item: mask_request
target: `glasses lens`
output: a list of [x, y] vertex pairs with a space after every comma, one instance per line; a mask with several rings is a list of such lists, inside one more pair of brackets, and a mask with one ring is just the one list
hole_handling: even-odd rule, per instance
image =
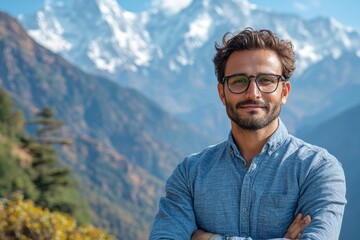
[[260, 75], [256, 78], [256, 82], [258, 87], [262, 92], [269, 93], [275, 91], [277, 87], [279, 77], [275, 75], [271, 75], [263, 74], [264, 75]]
[[246, 91], [247, 88], [249, 84], [250, 79], [247, 76], [243, 75], [235, 75], [237, 76], [233, 76], [228, 79], [228, 85], [230, 90], [235, 93], [240, 93]]

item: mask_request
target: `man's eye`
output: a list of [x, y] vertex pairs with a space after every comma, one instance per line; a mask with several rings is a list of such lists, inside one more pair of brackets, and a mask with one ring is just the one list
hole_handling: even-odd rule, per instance
[[231, 83], [234, 84], [239, 85], [243, 84], [247, 84], [248, 83], [248, 79], [244, 78], [236, 78], [232, 80]]
[[266, 77], [258, 79], [258, 83], [262, 85], [266, 85], [275, 83], [275, 79], [270, 78]]

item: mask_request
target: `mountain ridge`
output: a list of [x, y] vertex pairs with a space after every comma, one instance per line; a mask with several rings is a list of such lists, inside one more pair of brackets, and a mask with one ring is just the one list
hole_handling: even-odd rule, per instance
[[145, 239], [159, 199], [163, 191], [164, 181], [186, 154], [199, 150], [209, 144], [209, 140], [202, 136], [192, 127], [166, 112], [162, 108], [139, 92], [133, 89], [122, 87], [110, 80], [97, 76], [90, 75], [71, 65], [64, 59], [39, 45], [29, 37], [15, 19], [4, 13], [0, 13], [0, 84], [12, 97], [28, 118], [36, 111], [46, 106], [50, 106], [67, 127], [63, 132], [74, 142], [74, 146], [69, 150], [62, 149], [63, 160], [71, 166], [83, 184], [81, 190], [88, 195], [94, 218], [99, 227], [104, 227], [119, 238]]
[[[348, 109], [360, 103], [357, 94], [360, 84], [357, 77], [357, 72], [360, 55], [360, 33], [330, 18], [320, 18], [305, 20], [293, 14], [279, 14], [254, 7], [237, 8], [236, 2], [245, 3], [249, 1], [196, 1], [196, 5], [191, 5], [176, 14], [168, 15], [154, 9], [149, 12], [134, 14], [119, 8], [126, 17], [137, 19], [136, 29], [144, 34], [137, 37], [148, 46], [147, 51], [153, 58], [148, 61], [149, 65], [135, 64], [136, 57], [124, 47], [118, 56], [110, 50], [115, 48], [110, 26], [104, 25], [103, 32], [98, 32], [99, 20], [84, 8], [84, 14], [77, 17], [87, 16], [87, 21], [81, 20], [86, 25], [77, 25], [78, 18], [66, 20], [73, 24], [71, 37], [88, 37], [86, 30], [90, 24], [91, 32], [106, 34], [95, 38], [102, 38], [102, 42], [97, 42], [98, 50], [103, 54], [99, 59], [110, 65], [123, 53], [127, 66], [115, 72], [104, 71], [94, 67], [94, 63], [86, 56], [90, 45], [86, 45], [83, 38], [74, 49], [73, 58], [61, 53], [68, 61], [75, 63], [84, 70], [103, 76], [107, 76], [120, 85], [135, 88], [166, 109], [196, 126], [211, 137], [212, 142], [225, 138], [229, 131], [229, 122], [223, 107], [218, 99], [216, 89], [216, 81], [211, 61], [214, 50], [213, 43], [221, 39], [220, 35], [228, 31], [236, 31], [250, 25], [256, 29], [265, 28], [271, 29], [282, 37], [293, 40], [298, 62], [298, 69], [291, 80], [292, 90], [287, 104], [282, 110], [281, 117], [291, 132], [300, 134], [308, 129], [317, 129], [320, 124], [324, 123]], [[133, 148], [129, 161], [145, 155], [141, 169], [158, 169], [155, 160], [157, 156], [143, 150], [142, 155], [137, 148]], [[156, 131], [145, 135], [140, 134], [136, 137], [147, 139], [146, 145], [154, 149], [171, 148], [165, 139], [162, 146], [153, 143], [158, 136]], [[172, 155], [179, 156], [181, 151], [172, 149], [167, 157], [163, 156], [159, 159], [170, 159], [171, 164], [164, 168], [164, 162], [158, 164], [167, 174], [176, 163]], [[112, 150], [114, 143], [126, 142], [126, 136], [121, 137], [105, 137], [104, 146]], [[29, 33], [33, 30], [38, 30], [36, 24], [25, 17], [21, 20]], [[98, 100], [88, 101], [89, 109], [97, 109], [108, 101]], [[92, 127], [100, 126], [107, 130], [106, 119], [98, 118]], [[141, 114], [133, 118], [139, 122], [151, 116]], [[117, 117], [110, 110], [100, 116]], [[137, 125], [117, 126], [121, 129], [138, 127]], [[172, 140], [176, 133], [161, 138]], [[52, 30], [43, 28], [42, 33], [45, 35]], [[104, 199], [105, 205], [114, 205], [109, 201]], [[95, 119], [91, 115], [92, 111], [88, 111], [88, 118]], [[86, 123], [80, 121], [78, 125], [86, 127]], [[354, 145], [350, 150], [355, 151], [358, 145]], [[124, 153], [130, 150], [123, 146]], [[167, 178], [164, 173], [159, 179]], [[78, 116], [69, 121], [77, 121]], [[152, 206], [144, 201], [144, 206]], [[92, 0], [92, 6], [98, 9]], [[93, 131], [93, 135], [102, 135]], [[343, 222], [350, 226], [352, 222]], [[126, 21], [118, 21], [126, 25]], [[75, 8], [69, 8], [73, 13]], [[350, 227], [344, 227], [348, 232]], [[65, 19], [68, 15], [63, 12]], [[320, 136], [327, 136], [324, 132]], [[126, 215], [128, 211], [123, 209]], [[127, 119], [123, 114], [122, 118]]]
[[345, 173], [347, 189], [346, 197], [348, 202], [345, 208], [345, 211], [340, 239], [356, 240], [357, 236], [353, 234], [357, 231], [357, 219], [360, 213], [360, 192], [358, 185], [360, 178], [359, 174], [360, 168], [360, 162], [357, 160], [360, 155], [359, 142], [360, 144], [360, 129], [358, 126], [360, 119], [360, 104], [357, 104], [324, 122], [320, 125], [310, 128], [306, 128], [297, 134], [305, 140], [325, 148], [341, 162]]
[[[129, 86], [138, 90], [170, 112], [179, 116], [211, 136], [215, 136], [212, 141], [218, 141], [226, 137], [228, 128], [207, 128], [208, 124], [201, 124], [201, 120], [191, 117], [195, 111], [211, 111], [207, 116], [208, 121], [228, 125], [227, 118], [217, 119], [223, 109], [217, 95], [216, 86], [217, 82], [214, 73], [212, 61], [215, 41], [221, 41], [222, 34], [229, 31], [237, 31], [249, 26], [258, 29], [266, 28], [274, 31], [282, 38], [291, 39], [295, 46], [298, 66], [292, 81], [296, 82], [311, 67], [328, 58], [337, 58], [347, 52], [353, 52], [360, 57], [360, 32], [343, 25], [333, 18], [317, 18], [305, 20], [294, 14], [278, 13], [260, 8], [246, 0], [234, 0], [228, 1], [204, 0], [194, 1], [177, 13], [167, 15], [163, 10], [154, 8], [140, 13], [133, 13], [125, 10], [113, 0], [91, 1], [92, 10], [86, 5], [81, 9], [87, 13], [76, 18], [70, 16], [84, 3], [80, 0], [72, 0], [59, 6], [37, 11], [37, 15], [45, 14], [50, 23], [54, 18], [63, 31], [55, 35], [70, 41], [74, 51], [59, 51], [58, 53], [88, 72], [106, 76], [123, 86]], [[43, 22], [35, 17], [25, 16], [19, 18], [29, 33], [41, 43], [51, 47], [51, 41], [46, 41], [45, 36], [54, 32], [56, 28], [46, 27]], [[305, 106], [301, 110], [303, 116], [299, 117], [298, 108], [302, 106], [302, 102], [295, 102], [288, 110], [283, 112], [284, 119], [288, 119], [293, 131], [308, 116]], [[110, 72], [96, 66], [97, 61], [112, 69]], [[98, 59], [87, 57], [95, 49], [99, 52]], [[291, 95], [299, 95], [294, 99], [300, 99], [302, 92], [295, 90]], [[104, 11], [103, 5], [112, 6], [113, 11]], [[72, 41], [75, 36], [83, 36], [82, 41]], [[82, 29], [82, 34], [78, 34], [77, 29]], [[74, 3], [78, 3], [77, 8], [73, 7]], [[73, 25], [67, 28], [69, 21]], [[110, 22], [103, 20], [112, 18]]]

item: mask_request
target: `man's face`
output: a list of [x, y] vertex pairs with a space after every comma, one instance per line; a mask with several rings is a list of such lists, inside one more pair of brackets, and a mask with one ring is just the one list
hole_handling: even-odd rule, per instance
[[[257, 87], [254, 78], [251, 78], [251, 82], [249, 88], [244, 92], [240, 94], [233, 94], [228, 88], [227, 81], [223, 85], [218, 83], [218, 89], [219, 95], [223, 103], [226, 107], [227, 113], [232, 122], [233, 127], [235, 125], [240, 128], [253, 131], [264, 128], [278, 118], [281, 109], [281, 105], [285, 104], [290, 90], [290, 82], [285, 82], [284, 84], [280, 82], [276, 91], [272, 93], [262, 93]], [[244, 50], [234, 52], [231, 54], [226, 64], [225, 71], [225, 76], [242, 73], [248, 75], [256, 75], [262, 73], [282, 75], [282, 69], [281, 64], [275, 52], [268, 50]]]

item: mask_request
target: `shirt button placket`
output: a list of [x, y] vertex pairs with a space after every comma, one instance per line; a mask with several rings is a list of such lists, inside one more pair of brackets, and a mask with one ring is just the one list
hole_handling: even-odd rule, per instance
[[[250, 189], [250, 181], [245, 181], [243, 184], [242, 189], [240, 207], [241, 210], [240, 215], [240, 230], [241, 236], [248, 236], [249, 226], [249, 211], [250, 193], [249, 195]], [[247, 177], [244, 178], [247, 179]]]
[[249, 236], [250, 228], [250, 216], [249, 218], [251, 203], [251, 185], [252, 176], [254, 173], [257, 166], [255, 162], [254, 163], [255, 158], [254, 157], [253, 161], [244, 178], [245, 180], [242, 187], [241, 194], [241, 203], [240, 210], [241, 208], [240, 219], [240, 232], [242, 236]]
[[250, 194], [251, 190], [250, 187], [251, 185], [249, 174], [250, 169], [245, 176], [245, 180], [243, 183], [241, 194], [241, 200], [240, 205], [241, 203], [240, 224], [240, 232], [242, 236], [248, 236], [249, 226], [249, 210], [250, 204], [251, 198], [250, 200], [251, 195]]

